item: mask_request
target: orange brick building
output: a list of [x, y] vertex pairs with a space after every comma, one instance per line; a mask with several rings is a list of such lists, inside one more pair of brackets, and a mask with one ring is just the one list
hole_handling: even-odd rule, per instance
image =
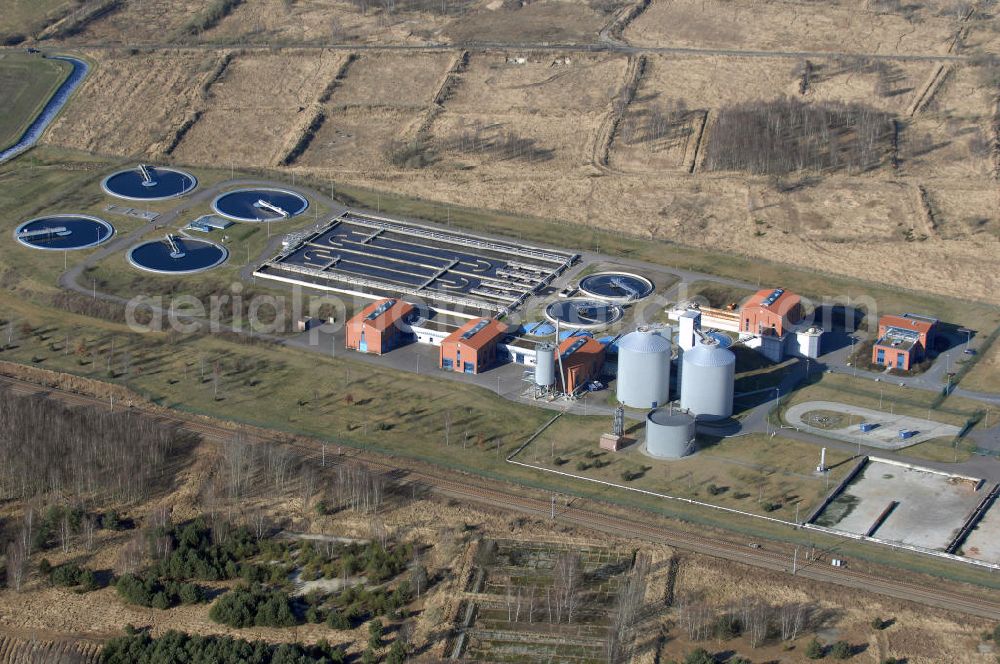
[[571, 394], [582, 388], [589, 382], [599, 376], [605, 360], [605, 346], [595, 339], [587, 336], [570, 336], [559, 344], [556, 365], [556, 374], [560, 375], [559, 386], [564, 392]]
[[784, 289], [763, 289], [754, 294], [741, 309], [740, 316], [740, 331], [759, 336], [770, 334], [781, 336], [802, 319], [802, 304], [799, 296]]
[[471, 320], [453, 332], [441, 342], [439, 364], [440, 368], [457, 372], [478, 373], [491, 367], [496, 361], [498, 343], [507, 332], [507, 325], [495, 320], [484, 318]]
[[393, 299], [383, 299], [372, 303], [348, 321], [346, 328], [346, 347], [361, 352], [381, 355], [409, 340], [412, 335], [407, 325], [412, 318], [416, 310], [414, 306], [401, 300]]
[[906, 313], [902, 315], [886, 315], [881, 317], [879, 321], [878, 339], [872, 349], [872, 363], [902, 370], [910, 370], [912, 366], [926, 358], [927, 351], [934, 342], [938, 320], [933, 318]]

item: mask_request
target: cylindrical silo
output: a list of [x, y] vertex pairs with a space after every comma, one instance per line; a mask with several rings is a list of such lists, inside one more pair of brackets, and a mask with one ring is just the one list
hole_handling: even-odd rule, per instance
[[535, 385], [542, 387], [551, 387], [555, 382], [555, 359], [556, 345], [546, 343], [538, 346], [536, 350]]
[[700, 419], [723, 419], [731, 416], [733, 411], [733, 392], [735, 369], [735, 355], [729, 350], [721, 347], [716, 340], [709, 338], [701, 338], [692, 349], [683, 352], [681, 367], [681, 391], [680, 400], [681, 408], [688, 411]]
[[680, 411], [670, 411], [663, 409], [651, 411], [647, 416], [646, 429], [646, 450], [652, 456], [663, 458], [680, 458], [693, 452], [695, 447], [695, 418], [690, 414]]
[[669, 398], [669, 383], [671, 344], [669, 340], [660, 334], [648, 329], [640, 329], [623, 337], [618, 341], [617, 400], [632, 408], [655, 408], [668, 402]]

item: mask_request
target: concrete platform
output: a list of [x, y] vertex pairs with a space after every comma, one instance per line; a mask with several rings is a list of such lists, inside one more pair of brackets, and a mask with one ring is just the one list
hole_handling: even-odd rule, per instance
[[866, 535], [886, 508], [894, 501], [899, 503], [871, 536], [879, 539], [938, 550], [946, 548], [983, 497], [972, 481], [925, 470], [909, 468], [879, 461], [871, 461], [859, 475], [816, 520], [817, 524], [854, 534]]
[[976, 529], [969, 534], [961, 548], [961, 552], [967, 557], [994, 563], [1000, 563], [1000, 502], [995, 502], [979, 523]]

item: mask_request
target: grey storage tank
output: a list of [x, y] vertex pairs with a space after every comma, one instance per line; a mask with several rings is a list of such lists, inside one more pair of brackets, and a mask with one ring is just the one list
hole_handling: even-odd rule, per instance
[[647, 409], [668, 403], [669, 398], [671, 344], [669, 340], [669, 327], [666, 331], [641, 328], [618, 339], [617, 397], [618, 401], [630, 407]]
[[703, 337], [690, 349], [683, 352], [681, 364], [680, 389], [680, 407], [700, 419], [710, 420], [731, 417], [733, 410], [733, 395], [736, 356], [729, 350], [721, 347], [717, 341], [709, 337]]
[[646, 427], [646, 450], [649, 455], [660, 458], [669, 458], [674, 459], [682, 457], [695, 452], [695, 418], [690, 414], [680, 411], [672, 411], [664, 409], [651, 411], [647, 416]]
[[550, 387], [554, 385], [555, 381], [555, 360], [556, 346], [549, 343], [539, 344], [536, 350], [536, 364], [534, 373], [536, 386], [543, 387]]

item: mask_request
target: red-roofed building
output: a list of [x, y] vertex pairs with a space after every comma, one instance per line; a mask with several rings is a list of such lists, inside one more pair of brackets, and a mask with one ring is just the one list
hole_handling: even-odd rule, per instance
[[442, 369], [467, 373], [478, 373], [487, 369], [496, 362], [497, 346], [507, 331], [507, 325], [495, 320], [486, 318], [478, 318], [469, 321], [453, 332], [441, 342], [439, 365]]
[[936, 335], [937, 319], [908, 313], [901, 315], [885, 315], [880, 318], [879, 323], [878, 339], [872, 349], [872, 363], [902, 370], [910, 370], [912, 366], [926, 358], [927, 351], [933, 343]]
[[346, 328], [346, 347], [360, 352], [371, 353], [380, 355], [408, 341], [412, 335], [408, 324], [412, 319], [416, 309], [412, 304], [396, 299], [383, 299], [372, 303], [348, 321]]
[[570, 336], [560, 343], [556, 360], [556, 373], [561, 376], [559, 388], [571, 395], [599, 376], [605, 360], [605, 346], [591, 336]]
[[740, 313], [740, 331], [746, 333], [759, 336], [770, 335], [781, 337], [802, 319], [802, 304], [799, 296], [783, 288], [759, 290], [743, 306]]

